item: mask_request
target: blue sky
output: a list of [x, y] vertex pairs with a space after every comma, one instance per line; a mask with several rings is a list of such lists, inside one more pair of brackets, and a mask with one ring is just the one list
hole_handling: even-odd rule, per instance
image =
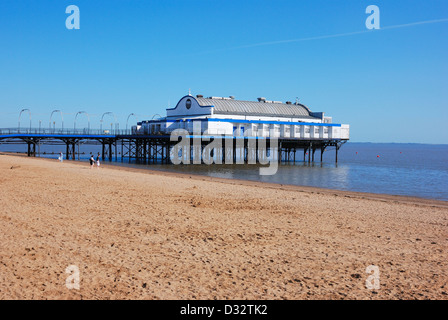
[[[337, 123], [351, 124], [351, 140], [358, 142], [395, 142], [448, 143], [448, 58], [448, 0], [404, 0], [372, 1], [354, 0], [314, 1], [252, 0], [248, 1], [220, 0], [131, 0], [88, 1], [84, 0], [1, 0], [0, 5], [0, 128], [17, 126], [19, 110], [29, 108], [32, 114], [32, 126], [48, 125], [51, 111], [61, 109], [64, 114], [64, 127], [73, 127], [75, 112], [84, 111], [90, 113], [90, 127], [99, 127], [102, 113], [113, 112], [124, 129], [129, 113], [138, 114], [138, 120], [149, 119], [155, 114], [164, 115], [167, 107], [172, 106], [191, 89], [191, 93], [207, 96], [234, 96], [238, 99], [253, 100], [261, 96], [270, 100], [293, 101], [297, 97], [313, 111], [323, 111]], [[366, 7], [372, 4], [379, 6], [381, 29], [365, 32]], [[80, 30], [69, 30], [65, 27], [66, 7], [73, 4], [80, 8]], [[388, 27], [441, 19], [445, 21], [392, 28]], [[87, 126], [87, 117], [78, 116], [77, 127]], [[317, 38], [357, 32], [363, 33], [335, 37]], [[27, 116], [23, 116], [21, 122], [28, 126]], [[314, 40], [285, 41], [315, 38]], [[114, 121], [106, 116], [106, 122]], [[58, 126], [59, 117], [54, 116]], [[130, 123], [137, 120], [131, 116]]]

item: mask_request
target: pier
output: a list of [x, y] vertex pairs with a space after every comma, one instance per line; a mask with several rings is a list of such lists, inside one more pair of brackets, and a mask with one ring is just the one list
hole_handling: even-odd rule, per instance
[[[111, 133], [100, 130], [77, 130], [27, 129], [8, 128], [0, 130], [0, 144], [26, 144], [27, 156], [32, 157], [41, 156], [41, 145], [65, 145], [65, 160], [79, 160], [82, 146], [89, 144], [101, 145], [101, 155], [103, 161], [124, 161], [151, 164], [157, 163], [170, 164], [174, 147], [178, 144], [179, 140], [173, 139], [172, 135], [162, 134], [136, 134], [128, 130], [117, 130]], [[267, 137], [238, 136], [228, 137], [222, 136], [223, 142], [220, 150], [215, 149], [211, 152], [216, 164], [218, 157], [221, 163], [253, 163], [260, 158], [259, 150], [251, 140], [264, 140], [268, 155], [273, 154], [273, 159], [280, 162], [302, 162], [314, 163], [316, 159], [315, 154], [317, 150], [322, 163], [323, 155], [327, 149], [335, 149], [335, 155], [334, 161], [338, 163], [338, 151], [347, 140], [337, 139], [310, 139], [276, 138], [278, 144], [271, 148], [271, 139]], [[215, 135], [203, 136], [201, 140], [192, 135], [188, 135], [189, 143], [189, 157], [194, 160], [196, 155], [203, 154], [205, 147], [219, 137]], [[228, 144], [228, 139], [233, 140]], [[185, 150], [181, 156], [185, 156]]]
[[[27, 144], [27, 156], [41, 155], [41, 146], [55, 144], [65, 146], [65, 158], [71, 160], [80, 159], [81, 146], [88, 144], [101, 145], [101, 156], [103, 161], [123, 161], [142, 163], [183, 164], [222, 164], [250, 164], [272, 162], [302, 162], [315, 163], [316, 150], [320, 156], [320, 162], [323, 162], [323, 155], [327, 149], [335, 149], [335, 162], [338, 163], [338, 152], [342, 145], [349, 140], [350, 125], [332, 122], [332, 118], [321, 112], [313, 112], [306, 106], [299, 103], [272, 101], [260, 96], [256, 101], [237, 100], [233, 97], [207, 97], [188, 94], [180, 99], [175, 108], [167, 108], [165, 117], [154, 115], [151, 119], [138, 122], [128, 130], [129, 117], [136, 116], [133, 112], [127, 116], [125, 130], [120, 129], [114, 112], [103, 112], [100, 122], [100, 129], [90, 129], [90, 115], [84, 111], [77, 112], [74, 118], [73, 129], [64, 128], [64, 118], [61, 110], [55, 110], [51, 112], [48, 128], [42, 128], [40, 120], [38, 129], [32, 127], [31, 110], [23, 109], [19, 112], [18, 127], [0, 129], [0, 143]], [[87, 128], [76, 129], [78, 115], [86, 115], [88, 122]], [[28, 113], [30, 123], [28, 128], [21, 128], [20, 123], [22, 113]], [[114, 117], [109, 129], [103, 129], [104, 116]], [[60, 114], [61, 128], [56, 129], [53, 114]]]

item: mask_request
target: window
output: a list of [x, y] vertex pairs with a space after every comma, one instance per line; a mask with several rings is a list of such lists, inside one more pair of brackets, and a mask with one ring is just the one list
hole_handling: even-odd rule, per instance
[[192, 99], [187, 99], [186, 104], [186, 108], [189, 109], [191, 108], [191, 103], [192, 105], [191, 100]]

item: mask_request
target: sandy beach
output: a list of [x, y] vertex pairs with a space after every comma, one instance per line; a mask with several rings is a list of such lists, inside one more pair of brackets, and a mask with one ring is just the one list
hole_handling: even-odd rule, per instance
[[[175, 174], [112, 166], [105, 163], [100, 169], [90, 168], [89, 163], [0, 155], [0, 299], [349, 299], [448, 299], [448, 202], [405, 197], [358, 193]], [[366, 268], [371, 265], [379, 267], [379, 289], [368, 289]], [[76, 266], [79, 270], [79, 289], [67, 289], [67, 266]]]

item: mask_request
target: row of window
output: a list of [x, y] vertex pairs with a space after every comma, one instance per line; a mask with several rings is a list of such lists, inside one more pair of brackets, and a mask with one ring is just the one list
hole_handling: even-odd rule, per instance
[[[271, 129], [269, 125], [263, 124], [258, 125], [245, 126], [243, 125], [239, 126], [240, 130], [244, 133], [244, 130], [252, 129], [253, 134], [263, 130], [267, 132]], [[161, 131], [161, 124], [153, 124], [145, 130], [151, 129], [150, 130], [151, 133], [156, 133]], [[285, 124], [283, 128], [285, 135], [289, 135], [291, 131], [291, 127]], [[179, 126], [174, 126], [178, 128], [189, 129], [188, 124], [185, 122], [181, 122]], [[280, 125], [273, 125], [274, 132], [278, 134], [281, 128]], [[304, 126], [304, 130], [305, 134], [310, 134], [311, 130], [311, 126]], [[300, 134], [301, 126], [294, 125], [295, 134]], [[320, 131], [320, 127], [314, 127], [314, 133], [319, 135]], [[329, 127], [323, 127], [323, 133], [328, 135], [329, 131]], [[237, 128], [235, 125], [233, 129], [234, 132]]]

